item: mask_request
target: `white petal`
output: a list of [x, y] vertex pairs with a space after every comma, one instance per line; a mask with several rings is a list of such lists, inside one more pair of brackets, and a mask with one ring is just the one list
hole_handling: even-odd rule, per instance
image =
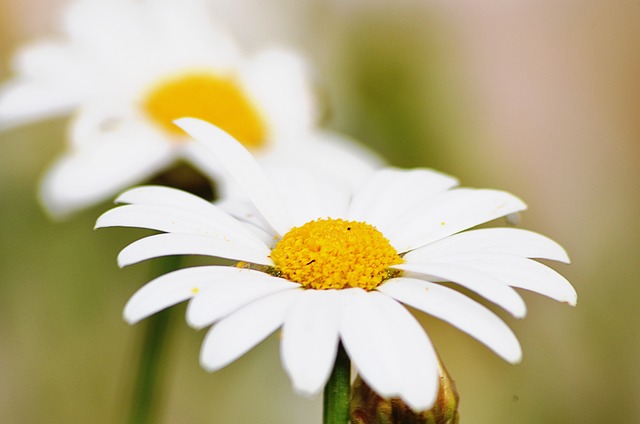
[[377, 306], [368, 293], [361, 289], [344, 289], [339, 292], [341, 300], [340, 325], [340, 336], [346, 351], [362, 377], [378, 394], [384, 397], [390, 397], [399, 396], [400, 388], [397, 378], [399, 374], [399, 365], [396, 361], [395, 349], [388, 341], [393, 339], [393, 331], [383, 319]]
[[383, 397], [401, 397], [417, 409], [425, 409], [433, 404], [438, 385], [437, 362], [428, 337], [410, 314], [393, 300], [378, 292], [365, 292], [359, 289], [341, 290], [342, 305], [340, 320], [340, 331], [343, 344], [360, 375], [371, 388]]
[[[77, 1], [71, 3], [65, 11], [64, 20], [64, 30], [73, 41], [74, 45], [81, 49], [87, 57], [91, 61], [97, 66], [105, 66], [103, 73], [114, 72], [122, 73], [127, 72], [125, 59], [135, 60], [135, 57], [131, 58], [127, 55], [131, 51], [140, 48], [151, 34], [146, 34], [144, 30], [147, 26], [145, 17], [141, 12], [141, 6], [137, 2], [123, 1], [111, 1], [107, 3], [91, 1]], [[109, 62], [111, 58], [111, 68], [107, 67]], [[124, 64], [117, 67], [112, 64]]]
[[161, 206], [168, 206], [185, 209], [200, 213], [204, 215], [208, 215], [215, 212], [211, 211], [211, 203], [197, 196], [179, 189], [161, 186], [148, 185], [148, 186], [135, 187], [128, 190], [119, 195], [115, 201], [116, 203], [137, 204], [143, 204]]
[[43, 179], [40, 194], [45, 207], [55, 216], [62, 216], [104, 200], [113, 196], [124, 188], [137, 183], [160, 171], [175, 159], [176, 153], [171, 145], [158, 139], [142, 137], [135, 137], [131, 134], [121, 133], [123, 138], [107, 137], [84, 148], [72, 150], [61, 157], [49, 170]]
[[[388, 227], [407, 211], [412, 209], [434, 195], [450, 189], [459, 183], [455, 178], [427, 169], [404, 170], [393, 168], [388, 168], [376, 172], [365, 184], [356, 191], [349, 210], [349, 219], [366, 222], [376, 226], [382, 233], [386, 232]], [[393, 201], [401, 198], [401, 202]]]
[[542, 258], [555, 260], [568, 263], [569, 259], [564, 249], [554, 241], [540, 234], [530, 231], [511, 228], [488, 228], [462, 232], [409, 252], [405, 255], [405, 259], [413, 261], [421, 261], [434, 260], [444, 256], [465, 253], [501, 253], [533, 258]]
[[84, 1], [77, 1], [65, 9], [62, 18], [63, 30], [68, 37], [89, 40], [97, 38], [106, 42], [112, 41], [116, 43], [116, 40], [110, 40], [103, 31], [111, 30], [117, 26], [117, 20], [122, 19], [128, 26], [132, 26], [136, 16], [136, 7], [133, 3], [121, 0], [114, 0], [111, 7], [100, 2]]
[[504, 284], [533, 291], [561, 302], [565, 302], [573, 306], [577, 303], [577, 293], [568, 280], [552, 269], [538, 262], [525, 258], [503, 254], [461, 254], [444, 257], [440, 259], [449, 263], [463, 266], [470, 269], [474, 269], [503, 281]]
[[418, 248], [453, 234], [506, 215], [515, 212], [525, 209], [526, 205], [518, 198], [506, 192], [486, 189], [473, 189], [464, 188], [451, 190], [439, 196], [428, 199], [413, 210], [398, 218], [395, 224], [387, 230], [385, 234], [397, 250], [402, 253]]
[[266, 167], [266, 172], [275, 187], [280, 199], [290, 215], [294, 226], [300, 226], [310, 221], [320, 218], [344, 218], [350, 199], [350, 193], [343, 184], [335, 184], [325, 178], [320, 174], [313, 174], [304, 169], [280, 165]]
[[[152, 149], [169, 148], [177, 151], [181, 146], [174, 142], [173, 138], [148, 119], [136, 106], [129, 95], [114, 94], [110, 96], [99, 96], [99, 100], [85, 101], [75, 110], [70, 123], [68, 138], [72, 148], [76, 150], [94, 148], [99, 145], [112, 145], [121, 146], [124, 154], [128, 145], [137, 146], [143, 146], [152, 154]], [[125, 160], [125, 158], [116, 158], [112, 160]]]
[[110, 95], [109, 89], [135, 92], [159, 75], [171, 75], [186, 69], [212, 68], [216, 71], [225, 71], [238, 60], [238, 49], [228, 35], [212, 22], [211, 15], [207, 10], [207, 5], [200, 1], [156, 1], [136, 2], [119, 0], [108, 2], [108, 7], [100, 2], [80, 1], [72, 4], [66, 16], [66, 30], [72, 39], [74, 47], [81, 51], [103, 81], [110, 82], [112, 87], [100, 87]]
[[412, 273], [421, 274], [427, 278], [434, 277], [460, 285], [473, 291], [490, 301], [500, 306], [517, 318], [523, 318], [526, 314], [526, 305], [518, 293], [510, 287], [506, 285], [500, 280], [487, 273], [457, 264], [445, 263], [433, 263], [407, 263], [393, 266], [393, 268], [409, 271]]
[[268, 246], [272, 246], [276, 238], [270, 225], [264, 219], [260, 213], [250, 201], [241, 199], [223, 198], [215, 201], [215, 205], [239, 221], [246, 225], [247, 230], [251, 232], [260, 240]]
[[217, 280], [233, 278], [237, 275], [247, 271], [232, 267], [210, 266], [181, 269], [165, 274], [149, 282], [136, 292], [130, 299], [124, 309], [124, 317], [126, 321], [132, 324], [157, 312], [192, 297], [204, 288], [216, 283]]
[[75, 105], [80, 101], [80, 97], [77, 93], [60, 88], [47, 86], [40, 83], [25, 81], [9, 81], [0, 88], [0, 130], [6, 129], [36, 121], [68, 114]]
[[234, 39], [214, 20], [208, 2], [197, 0], [179, 1], [151, 1], [143, 11], [151, 18], [156, 37], [164, 51], [167, 61], [174, 62], [183, 69], [190, 65], [201, 63], [206, 59], [206, 66], [214, 68], [226, 68], [238, 62], [240, 53]]
[[273, 265], [269, 257], [270, 251], [263, 245], [248, 245], [223, 236], [217, 237], [206, 236], [195, 234], [167, 233], [149, 236], [138, 240], [130, 244], [122, 250], [118, 256], [118, 265], [124, 267], [145, 260], [157, 257], [173, 255], [203, 255], [230, 259], [264, 265]]
[[316, 130], [309, 134], [307, 143], [298, 143], [301, 149], [305, 149], [308, 153], [309, 161], [305, 162], [305, 167], [307, 164], [319, 172], [329, 173], [330, 178], [347, 186], [352, 192], [369, 179], [374, 171], [383, 167], [385, 163], [382, 157], [362, 144], [342, 134], [324, 130], [320, 131]]
[[129, 205], [117, 207], [106, 212], [99, 217], [96, 223], [96, 228], [113, 227], [127, 227], [144, 228], [171, 233], [201, 234], [213, 238], [229, 240], [239, 245], [244, 245], [249, 249], [259, 250], [268, 255], [269, 250], [265, 243], [248, 230], [239, 222], [214, 206], [210, 205], [208, 216], [188, 208], [184, 208], [150, 204], [152, 205]]
[[183, 118], [175, 121], [177, 125], [210, 151], [212, 156], [217, 157], [228, 173], [232, 175], [258, 209], [278, 234], [283, 235], [291, 228], [290, 220], [278, 200], [275, 192], [255, 160], [245, 148], [228, 134], [211, 124], [194, 118]]
[[113, 227], [117, 226], [126, 227], [144, 228], [173, 233], [186, 233], [216, 236], [217, 235], [227, 235], [224, 227], [217, 222], [208, 220], [199, 213], [186, 209], [157, 205], [139, 205], [135, 204], [116, 207], [106, 212], [99, 217], [96, 223], [96, 228]]
[[430, 340], [421, 326], [413, 316], [400, 304], [391, 298], [379, 293], [372, 293], [379, 305], [383, 317], [393, 331], [394, 339], [389, 341], [396, 348], [401, 371], [400, 396], [415, 412], [431, 408], [438, 392], [439, 382], [439, 376], [438, 361]]
[[317, 112], [309, 78], [310, 73], [301, 57], [290, 51], [282, 49], [270, 49], [262, 52], [248, 59], [239, 70], [241, 80], [248, 93], [256, 103], [265, 117], [272, 133], [271, 137], [276, 140], [287, 135], [304, 133], [315, 124]]
[[287, 316], [282, 330], [281, 355], [283, 366], [293, 382], [294, 389], [301, 394], [311, 396], [320, 392], [325, 385], [331, 373], [336, 356], [339, 338], [338, 333], [339, 313], [340, 309], [337, 300], [336, 292], [332, 290], [305, 290], [293, 306]]
[[12, 65], [16, 77], [12, 80], [5, 82], [0, 89], [0, 128], [5, 128], [29, 122], [70, 113], [72, 109], [85, 99], [92, 90], [93, 84], [80, 55], [73, 49], [61, 43], [46, 40], [37, 42], [20, 49], [13, 58]]
[[234, 278], [218, 284], [203, 291], [190, 302], [187, 311], [187, 320], [190, 326], [199, 329], [205, 327], [256, 300], [277, 292], [294, 288], [300, 288], [299, 284], [271, 276], [262, 272], [250, 270]]
[[59, 89], [68, 88], [70, 92], [76, 94], [90, 91], [93, 81], [85, 60], [80, 51], [74, 48], [66, 41], [49, 39], [35, 41], [18, 50], [12, 59], [12, 67], [15, 74], [28, 80]]
[[235, 238], [243, 240], [249, 243], [262, 241], [254, 233], [247, 229], [245, 225], [240, 223], [226, 212], [209, 202], [199, 197], [184, 191], [172, 188], [156, 186], [145, 186], [133, 188], [120, 195], [116, 200], [118, 203], [141, 204], [172, 207], [179, 209], [183, 209], [191, 213], [196, 213], [200, 215], [209, 223], [215, 223], [215, 228], [225, 228], [227, 233], [233, 233]]
[[507, 361], [515, 364], [521, 360], [522, 352], [516, 336], [502, 320], [485, 307], [460, 293], [443, 286], [425, 281], [408, 278], [394, 278], [379, 286], [378, 290], [406, 304], [447, 322], [477, 339]]
[[267, 150], [261, 151], [256, 155], [261, 165], [278, 167], [284, 164], [295, 164], [321, 177], [322, 180], [335, 183], [352, 192], [371, 176], [372, 172], [383, 165], [383, 160], [369, 150], [344, 136], [332, 132], [315, 130], [302, 135], [297, 135], [287, 138], [279, 138], [277, 143]]
[[106, 212], [96, 221], [96, 228], [119, 226], [143, 228], [172, 233], [198, 234], [217, 239], [222, 239], [232, 244], [242, 245], [268, 255], [268, 248], [264, 242], [241, 223], [213, 205], [208, 205], [208, 210], [205, 215], [196, 209], [152, 204], [134, 204], [117, 207]]
[[208, 371], [214, 371], [224, 367], [238, 358], [263, 340], [270, 334], [282, 325], [291, 306], [301, 293], [300, 289], [290, 289], [263, 298], [248, 305], [222, 320], [217, 324], [213, 326], [206, 336], [202, 348], [200, 358], [201, 365]]

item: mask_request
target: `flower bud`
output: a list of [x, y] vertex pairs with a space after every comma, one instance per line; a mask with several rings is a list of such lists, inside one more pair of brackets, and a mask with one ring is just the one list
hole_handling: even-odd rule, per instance
[[350, 415], [352, 424], [457, 424], [459, 420], [458, 407], [459, 397], [455, 388], [455, 384], [441, 362], [439, 362], [440, 383], [437, 397], [433, 406], [430, 410], [415, 412], [399, 398], [384, 399], [376, 393], [358, 376], [352, 385], [351, 396], [351, 410]]

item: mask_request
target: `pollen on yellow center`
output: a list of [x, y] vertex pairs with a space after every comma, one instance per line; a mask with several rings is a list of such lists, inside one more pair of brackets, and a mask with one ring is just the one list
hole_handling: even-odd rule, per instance
[[391, 265], [402, 263], [403, 260], [385, 237], [374, 227], [366, 223], [336, 219], [320, 219], [292, 229], [278, 242], [270, 254], [275, 266], [274, 273], [289, 280], [297, 282], [307, 288], [318, 289], [338, 289], [356, 287], [371, 290], [375, 288], [385, 280], [399, 273], [388, 269]]
[[256, 148], [262, 146], [266, 137], [266, 127], [258, 111], [241, 88], [235, 78], [200, 72], [181, 75], [163, 81], [151, 89], [144, 98], [142, 107], [151, 119], [167, 131], [176, 135], [185, 134], [172, 122], [176, 119], [184, 117], [195, 117], [212, 123], [226, 131], [248, 148]]

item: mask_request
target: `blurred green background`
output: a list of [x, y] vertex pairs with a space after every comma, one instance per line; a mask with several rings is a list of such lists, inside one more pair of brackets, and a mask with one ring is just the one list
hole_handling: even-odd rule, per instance
[[[384, 155], [394, 165], [432, 167], [458, 176], [464, 185], [505, 189], [523, 198], [530, 208], [522, 217], [521, 226], [548, 235], [566, 247], [574, 262], [570, 266], [552, 265], [572, 281], [580, 296], [576, 309], [524, 292], [530, 315], [521, 321], [497, 311], [518, 334], [525, 354], [521, 365], [509, 365], [471, 338], [430, 317], [420, 316], [455, 381], [461, 397], [461, 422], [471, 424], [520, 423], [640, 423], [640, 301], [639, 215], [640, 205], [640, 3], [635, 1], [497, 2], [288, 0], [212, 2], [250, 50], [279, 42], [302, 48], [317, 69], [319, 92], [326, 102], [325, 125], [354, 136]], [[62, 119], [0, 133], [0, 418], [6, 423], [123, 423], [137, 346], [137, 328], [126, 325], [120, 314], [129, 296], [148, 279], [149, 263], [118, 270], [115, 257], [120, 248], [140, 235], [131, 229], [92, 230], [96, 217], [110, 206], [107, 202], [61, 223], [52, 223], [38, 206], [36, 191], [41, 173], [64, 147], [65, 123]], [[171, 364], [163, 381], [166, 392], [160, 408], [164, 423], [320, 423], [321, 400], [296, 397], [280, 363], [275, 335], [232, 365], [211, 375], [197, 365], [203, 332], [194, 332], [181, 319], [171, 337]], [[56, 12], [63, 1], [0, 0], [0, 77], [7, 79], [11, 52], [23, 42], [54, 32]]]

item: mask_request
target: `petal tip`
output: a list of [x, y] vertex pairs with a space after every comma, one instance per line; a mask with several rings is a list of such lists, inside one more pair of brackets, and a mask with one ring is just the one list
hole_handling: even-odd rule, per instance
[[125, 255], [123, 255], [124, 250], [120, 252], [120, 253], [117, 257], [117, 264], [119, 268], [123, 268], [134, 263], [129, 259], [125, 258]]
[[315, 396], [320, 393], [320, 389], [311, 389], [307, 386], [294, 383], [293, 385], [293, 389], [296, 394], [300, 396], [310, 398]]
[[514, 318], [518, 319], [522, 319], [526, 317], [528, 311], [527, 308], [526, 304], [522, 298], [519, 298], [519, 301], [517, 305], [514, 305], [510, 308], [508, 310]]
[[109, 212], [107, 211], [98, 217], [95, 223], [93, 228], [94, 230], [102, 228], [104, 228], [109, 225], [105, 225], [104, 222], [105, 221], [104, 216]]
[[201, 366], [206, 372], [211, 373], [217, 371], [217, 367], [213, 367], [202, 361], [200, 363]]
[[134, 314], [129, 306], [126, 306], [123, 312], [123, 318], [126, 323], [130, 325], [132, 325], [136, 324], [141, 321], [144, 317]]
[[186, 320], [188, 325], [195, 330], [200, 330], [206, 327], [209, 324], [207, 324], [200, 322], [187, 314]]
[[225, 367], [223, 366], [225, 365], [221, 366], [217, 363], [216, 362], [206, 358], [202, 357], [200, 359], [200, 364], [203, 369], [207, 372], [212, 373], [219, 370], [220, 368]]
[[183, 117], [174, 120], [173, 123], [189, 134], [191, 136], [193, 136], [192, 133], [195, 127], [201, 126], [199, 127], [205, 126], [213, 128], [218, 128], [208, 122], [197, 118], [187, 117]]
[[520, 311], [514, 312], [513, 315], [516, 319], [523, 319], [526, 317], [527, 313], [526, 307], [525, 309], [524, 309]]
[[510, 355], [504, 358], [508, 362], [511, 364], [516, 365], [522, 362], [523, 354], [522, 350], [518, 344], [518, 349], [510, 354]]

